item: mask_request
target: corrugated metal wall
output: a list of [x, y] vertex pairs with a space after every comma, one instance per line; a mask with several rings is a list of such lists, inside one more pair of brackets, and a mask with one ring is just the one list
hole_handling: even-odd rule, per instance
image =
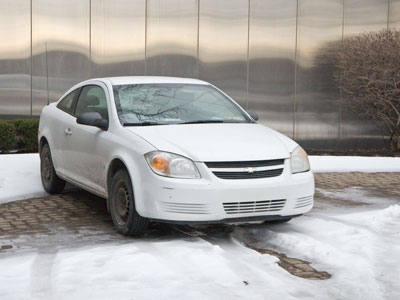
[[43, 106], [58, 99], [60, 95], [77, 82], [93, 77], [124, 75], [166, 75], [199, 78], [213, 83], [228, 93], [244, 107], [258, 111], [261, 122], [294, 138], [307, 147], [328, 148], [381, 147], [385, 142], [383, 133], [370, 121], [354, 115], [343, 102], [340, 91], [335, 85], [329, 65], [322, 60], [346, 37], [363, 32], [400, 27], [400, 0], [151, 0], [1, 0], [0, 8], [0, 118], [39, 115]]

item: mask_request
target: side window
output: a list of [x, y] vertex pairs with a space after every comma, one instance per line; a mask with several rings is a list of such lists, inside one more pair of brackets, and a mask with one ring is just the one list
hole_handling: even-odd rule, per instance
[[73, 113], [73, 105], [74, 99], [76, 94], [79, 89], [72, 92], [66, 96], [58, 103], [57, 107], [63, 111], [67, 113], [72, 115]]
[[78, 117], [83, 113], [88, 112], [97, 112], [101, 115], [103, 119], [108, 119], [108, 113], [106, 95], [104, 91], [100, 86], [90, 85], [91, 86], [86, 86], [82, 88], [77, 104], [75, 111], [75, 116]]

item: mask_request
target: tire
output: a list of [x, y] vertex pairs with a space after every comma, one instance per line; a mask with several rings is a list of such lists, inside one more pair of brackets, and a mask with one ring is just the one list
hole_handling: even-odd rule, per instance
[[111, 217], [118, 233], [127, 236], [138, 236], [144, 234], [146, 231], [149, 223], [148, 219], [141, 217], [137, 212], [135, 208], [134, 194], [130, 177], [128, 173], [125, 169], [120, 169], [113, 177], [111, 185], [111, 190], [109, 198]]
[[281, 219], [268, 221], [264, 221], [265, 224], [278, 224], [285, 223], [289, 222], [292, 218], [285, 218]]
[[47, 193], [51, 194], [55, 194], [59, 193], [64, 189], [66, 182], [57, 176], [53, 163], [49, 145], [45, 144], [42, 149], [40, 153], [40, 157], [41, 179], [43, 187]]

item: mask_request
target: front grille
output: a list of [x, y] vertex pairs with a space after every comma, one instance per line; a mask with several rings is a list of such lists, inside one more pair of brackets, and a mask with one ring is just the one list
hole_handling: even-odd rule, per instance
[[243, 161], [223, 162], [205, 162], [206, 166], [210, 168], [236, 168], [257, 167], [262, 167], [279, 165], [283, 165], [284, 163], [284, 159], [274, 159], [276, 160], [271, 160], [251, 161]]
[[283, 209], [286, 203], [286, 199], [279, 199], [277, 200], [265, 200], [257, 201], [235, 202], [231, 202], [223, 203], [224, 209], [227, 214], [238, 214], [253, 213], [266, 212], [279, 211]]
[[246, 179], [263, 178], [274, 177], [278, 176], [282, 174], [283, 170], [281, 167], [280, 169], [276, 169], [263, 171], [257, 171], [253, 173], [243, 172], [213, 172], [216, 176], [222, 179]]
[[251, 179], [264, 178], [275, 177], [279, 176], [283, 173], [284, 165], [284, 159], [276, 159], [272, 160], [250, 161], [217, 162], [204, 162], [210, 169], [214, 175], [222, 179]]

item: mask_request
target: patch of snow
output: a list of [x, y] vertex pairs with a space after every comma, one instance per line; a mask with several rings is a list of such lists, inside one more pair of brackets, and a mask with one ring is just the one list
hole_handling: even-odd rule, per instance
[[[32, 255], [16, 256], [10, 257], [1, 260], [0, 274], [0, 299], [19, 299], [23, 300], [28, 299], [33, 299], [29, 296], [30, 294], [30, 287], [31, 277], [30, 268], [36, 258], [36, 254], [30, 254]], [[19, 292], [22, 289], [24, 293]]]
[[299, 294], [311, 299], [315, 296], [319, 299], [324, 299], [324, 292], [320, 290], [313, 290], [314, 282], [292, 276], [276, 264], [277, 258], [267, 255], [262, 255], [239, 244], [230, 242], [226, 247], [215, 245], [198, 238], [189, 240], [151, 241], [141, 241], [135, 240], [131, 243], [122, 245], [106, 244], [71, 250], [65, 250], [52, 253], [25, 254], [1, 259], [0, 278], [0, 299], [100, 299], [202, 299], [298, 299]]
[[311, 262], [319, 269], [327, 271], [333, 275], [331, 279], [324, 282], [326, 291], [332, 299], [400, 299], [400, 205], [393, 205], [387, 208], [376, 210], [364, 210], [350, 214], [346, 213], [337, 215], [321, 214], [317, 215], [313, 214], [295, 219], [287, 224], [261, 228], [254, 227], [249, 230], [238, 228], [234, 234], [236, 238], [259, 248], [271, 248], [290, 256], [300, 258]]
[[362, 172], [366, 173], [383, 172], [400, 172], [400, 157], [367, 157], [345, 156], [309, 156], [310, 163], [312, 171], [315, 173], [342, 172]]
[[[356, 213], [340, 216], [341, 219], [350, 221], [356, 219], [365, 226], [376, 232], [386, 231], [396, 236], [400, 237], [400, 205], [395, 204], [388, 207], [382, 210], [369, 212]], [[398, 230], [391, 230], [396, 228]], [[400, 251], [398, 254], [400, 258]], [[400, 271], [399, 274], [400, 277]]]
[[7, 154], [3, 155], [0, 155], [0, 203], [47, 195], [42, 186], [40, 175], [40, 160], [38, 154]]

